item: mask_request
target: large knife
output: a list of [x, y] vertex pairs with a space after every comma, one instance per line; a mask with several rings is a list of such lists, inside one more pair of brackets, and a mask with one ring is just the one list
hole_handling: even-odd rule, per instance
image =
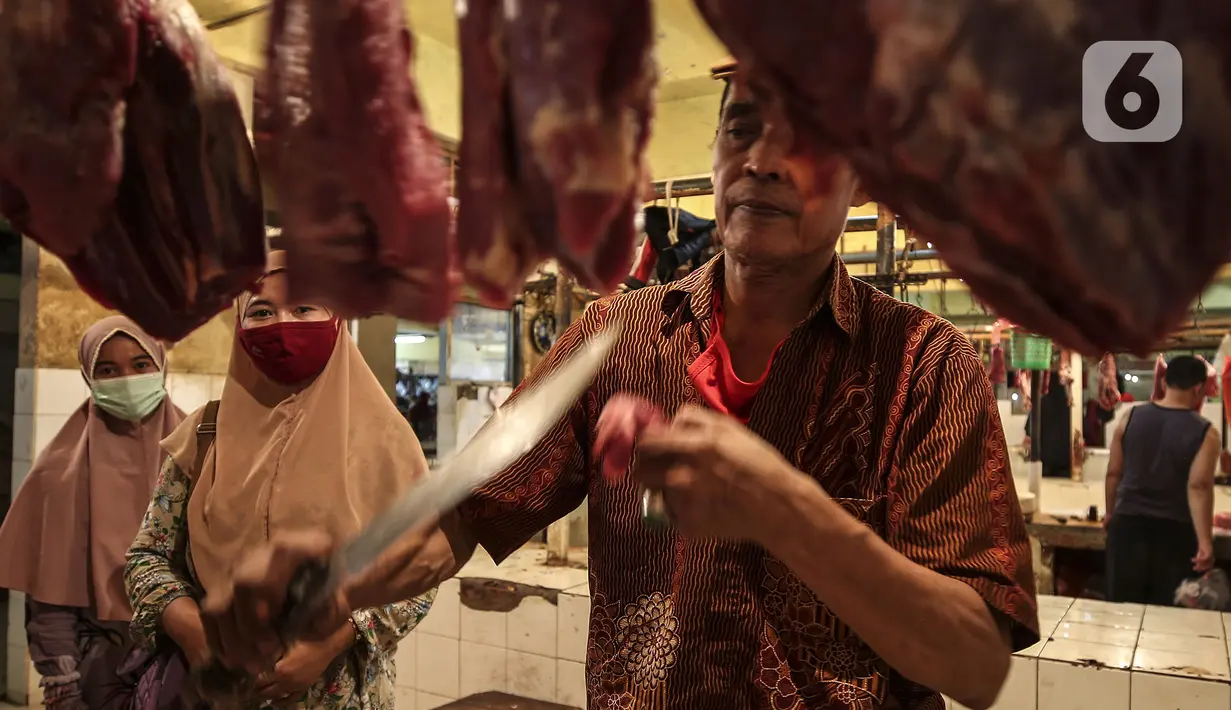
[[[300, 637], [312, 617], [346, 579], [363, 571], [403, 535], [418, 526], [453, 509], [479, 487], [531, 450], [581, 396], [609, 355], [621, 332], [617, 325], [610, 325], [590, 339], [557, 369], [496, 412], [460, 452], [411, 486], [399, 499], [326, 562], [307, 562], [296, 571], [275, 627], [286, 646]], [[245, 693], [251, 680], [214, 664], [198, 678], [203, 690], [212, 696], [233, 696]]]
[[609, 326], [591, 338], [562, 365], [510, 404], [497, 410], [483, 427], [457, 454], [414, 485], [396, 502], [336, 553], [327, 564], [309, 563], [300, 568], [292, 582], [277, 627], [285, 642], [293, 639], [305, 628], [311, 616], [345, 579], [363, 571], [404, 534], [421, 524], [453, 509], [479, 487], [532, 449], [561, 418], [588, 386], [608, 356], [619, 335], [618, 326]]

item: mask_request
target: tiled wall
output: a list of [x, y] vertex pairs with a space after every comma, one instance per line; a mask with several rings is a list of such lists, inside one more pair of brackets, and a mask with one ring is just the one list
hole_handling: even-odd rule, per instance
[[[90, 393], [77, 369], [21, 368], [16, 371], [14, 391], [12, 490], [16, 491], [30, 469], [32, 462]], [[9, 600], [7, 633], [6, 680], [9, 700], [21, 703], [38, 701], [37, 676], [29, 665], [24, 628], [24, 595], [10, 592]], [[168, 390], [172, 400], [187, 414], [220, 395], [225, 376], [170, 372], [168, 376]]]
[[1041, 596], [1039, 617], [1043, 641], [1013, 656], [1009, 680], [993, 710], [1228, 710], [1231, 706], [1231, 675], [1228, 662], [1229, 645], [1225, 624], [1231, 624], [1231, 615], [1207, 611], [1124, 604]]
[[[443, 583], [432, 611], [397, 651], [398, 687], [397, 710], [431, 710], [459, 698], [487, 691], [506, 692], [523, 697], [577, 707], [585, 707], [584, 665], [589, 612], [587, 573], [579, 569], [542, 566], [545, 553], [541, 548], [529, 547], [497, 567], [480, 551], [456, 579]], [[471, 600], [478, 590], [519, 600], [510, 611], [478, 610]], [[528, 595], [509, 591], [521, 587], [532, 590]]]

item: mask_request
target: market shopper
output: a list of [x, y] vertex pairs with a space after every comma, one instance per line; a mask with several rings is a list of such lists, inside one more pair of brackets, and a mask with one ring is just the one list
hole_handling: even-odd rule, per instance
[[1141, 404], [1128, 412], [1113, 434], [1106, 478], [1107, 576], [1110, 601], [1173, 605], [1177, 588], [1186, 578], [1213, 568], [1213, 480], [1222, 447], [1220, 436], [1211, 423], [1193, 409], [1205, 398], [1207, 364], [1192, 356], [1177, 356], [1167, 364], [1164, 395], [1159, 401]]
[[1044, 477], [1071, 479], [1073, 468], [1071, 397], [1069, 385], [1061, 368], [1054, 368], [1049, 372], [1035, 374], [1045, 378], [1039, 402], [1030, 405], [1040, 407], [1041, 431], [1038, 441], [1034, 443], [1033, 415], [1027, 416], [1025, 425], [1026, 447], [1030, 446], [1032, 442], [1039, 446], [1039, 457]]
[[159, 442], [179, 425], [185, 415], [166, 398], [164, 348], [126, 317], [114, 316], [97, 321], [82, 335], [78, 352], [81, 373], [90, 389], [90, 398], [73, 413], [38, 458], [20, 487], [0, 529], [0, 588], [25, 593], [25, 626], [30, 656], [40, 676], [46, 707], [56, 710], [120, 708], [126, 692], [117, 670], [131, 647], [128, 626], [132, 613], [122, 580], [125, 553], [139, 527], [155, 483], [161, 457]]
[[[155, 654], [177, 649], [192, 668], [211, 661], [197, 600], [226, 584], [232, 564], [248, 549], [283, 531], [313, 528], [341, 537], [355, 532], [428, 467], [413, 432], [368, 368], [343, 323], [322, 306], [288, 302], [282, 252], [275, 251], [257, 292], [242, 294], [237, 304], [237, 330], [221, 400], [193, 413], [163, 444], [168, 454], [144, 522], [128, 554], [126, 584], [133, 603], [133, 635]], [[431, 585], [407, 597], [357, 609], [322, 639], [298, 643], [283, 653], [271, 654], [246, 709], [268, 704], [300, 709], [391, 710], [394, 706], [394, 649], [427, 613], [435, 592]], [[174, 696], [180, 689], [163, 687], [159, 692]]]
[[[734, 78], [724, 96], [714, 154], [715, 200], [723, 253], [685, 279], [596, 302], [562, 337], [526, 384], [532, 386], [607, 323], [622, 322], [625, 335], [587, 393], [537, 447], [462, 505], [348, 587], [318, 619], [317, 635], [336, 627], [348, 607], [376, 604], [429, 588], [458, 571], [480, 543], [498, 562], [589, 497], [591, 605], [587, 681], [590, 708], [786, 709], [944, 708], [939, 691], [974, 709], [991, 705], [1005, 677], [1011, 652], [1038, 640], [1029, 548], [1006, 459], [1005, 441], [985, 370], [966, 339], [946, 321], [853, 279], [834, 252], [851, 204], [862, 201], [851, 166], [836, 154], [806, 163], [791, 159], [794, 136], [772, 96]], [[268, 617], [285, 600], [288, 577], [302, 559], [323, 556], [333, 543], [320, 535], [300, 535], [254, 551], [236, 570], [233, 589], [208, 601], [211, 634], [229, 663], [259, 667], [261, 655], [278, 645]], [[676, 417], [667, 432], [642, 439], [632, 478], [604, 480], [590, 449], [602, 405], [620, 391], [638, 395]], [[666, 532], [642, 525], [638, 482], [663, 489], [675, 523]]]

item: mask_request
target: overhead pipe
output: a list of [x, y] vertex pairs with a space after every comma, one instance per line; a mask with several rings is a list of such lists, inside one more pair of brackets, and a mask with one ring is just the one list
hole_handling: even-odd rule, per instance
[[207, 22], [204, 26], [207, 31], [211, 31], [221, 29], [236, 24], [256, 15], [268, 11], [271, 7], [273, 3], [263, 3], [251, 8]]
[[[900, 261], [908, 258], [913, 261], [929, 260], [940, 258], [938, 252], [932, 249], [913, 250], [909, 252], [899, 248], [893, 255], [894, 261]], [[878, 257], [878, 252], [874, 251], [859, 251], [839, 254], [845, 264], [876, 264]]]

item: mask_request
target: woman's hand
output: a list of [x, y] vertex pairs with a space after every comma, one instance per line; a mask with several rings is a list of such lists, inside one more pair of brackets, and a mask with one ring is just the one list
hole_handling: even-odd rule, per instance
[[278, 661], [273, 670], [258, 677], [257, 693], [259, 698], [279, 704], [296, 702], [322, 677], [332, 662], [353, 645], [355, 635], [353, 627], [349, 624], [324, 641], [298, 642]]
[[199, 607], [194, 599], [186, 596], [175, 599], [167, 606], [162, 615], [162, 624], [164, 632], [173, 640], [183, 653], [190, 668], [194, 669], [203, 667], [209, 663], [211, 656]]

